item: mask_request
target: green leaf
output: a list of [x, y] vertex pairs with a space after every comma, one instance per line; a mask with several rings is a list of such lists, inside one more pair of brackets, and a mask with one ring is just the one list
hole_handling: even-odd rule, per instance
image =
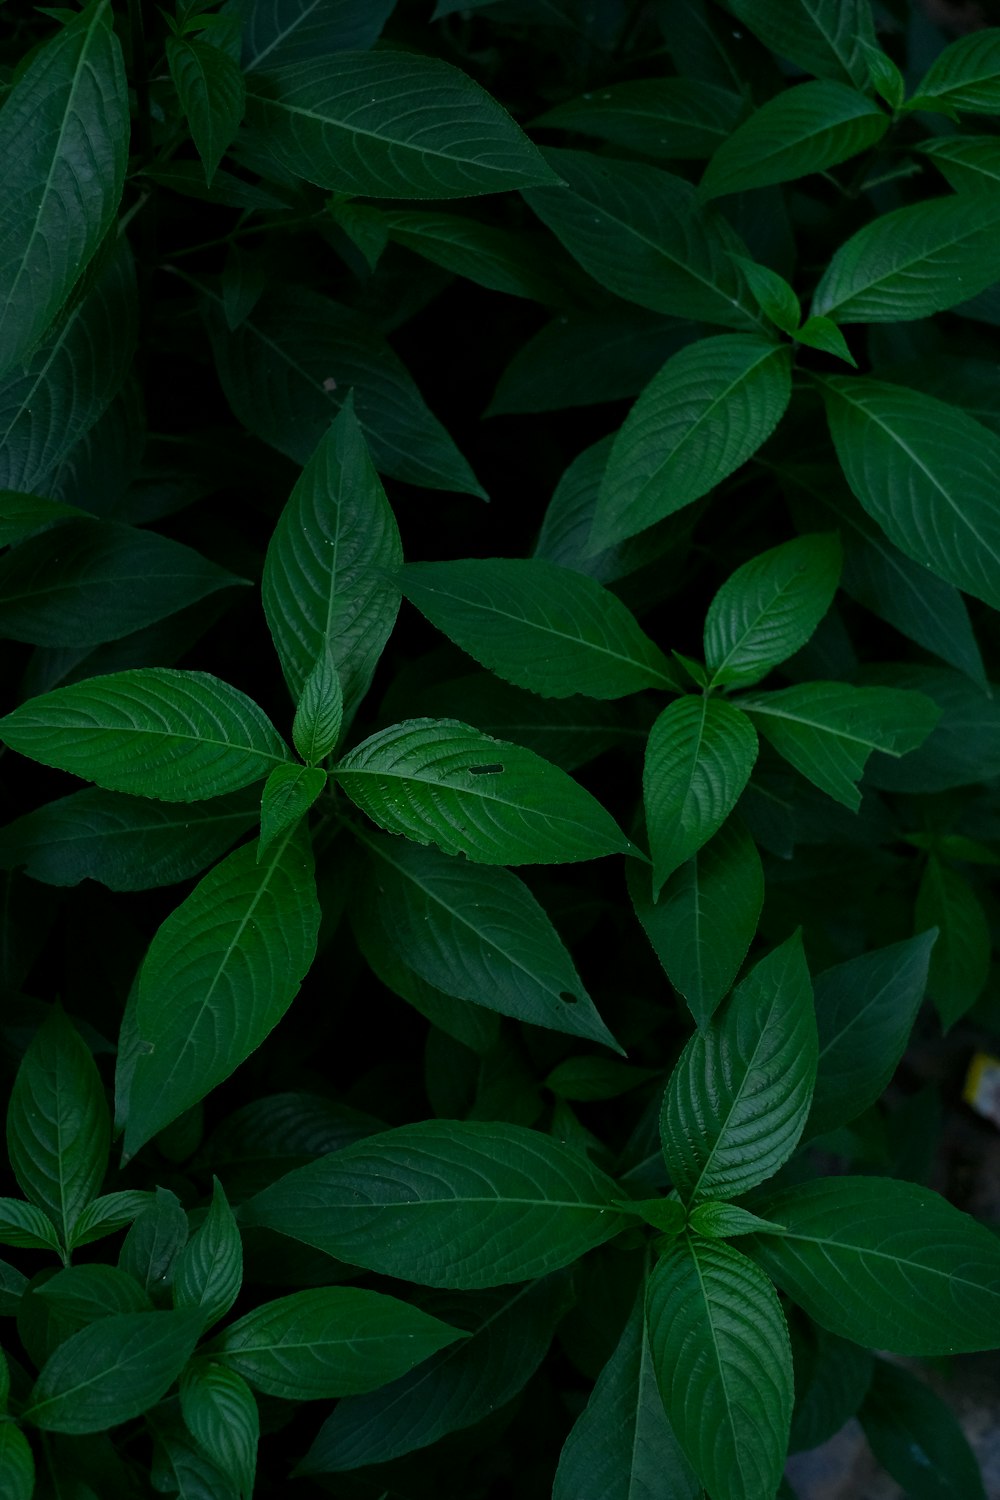
[[987, 185], [1000, 179], [1000, 145], [995, 136], [962, 135], [944, 136], [920, 143], [919, 150], [928, 157], [954, 190], [980, 193], [988, 189]]
[[672, 357], [639, 397], [614, 441], [600, 491], [591, 539], [593, 551], [630, 537], [703, 496], [742, 465], [774, 431], [787, 406], [791, 390], [791, 358], [788, 346], [781, 346], [757, 335], [721, 335], [691, 344]]
[[56, 1227], [46, 1213], [31, 1203], [7, 1197], [0, 1199], [0, 1243], [18, 1248], [42, 1248], [60, 1252], [60, 1242]]
[[257, 821], [258, 801], [254, 795], [241, 792], [191, 805], [168, 804], [97, 789], [89, 789], [58, 799], [20, 817], [0, 831], [0, 867], [24, 867], [31, 878], [55, 886], [74, 886], [89, 878], [115, 891], [143, 890], [187, 880], [213, 862]]
[[5, 1261], [0, 1261], [0, 1316], [16, 1316], [21, 1298], [28, 1284], [28, 1279], [17, 1269]]
[[985, 987], [989, 976], [992, 948], [989, 922], [973, 887], [959, 872], [932, 856], [928, 861], [918, 890], [915, 912], [915, 924], [918, 929], [937, 927], [939, 937], [930, 954], [927, 988], [946, 1032], [974, 1005]]
[[274, 842], [297, 827], [323, 791], [327, 781], [327, 772], [323, 769], [289, 764], [277, 767], [270, 773], [263, 790], [261, 812], [261, 830], [257, 848], [258, 865]]
[[896, 322], [919, 319], [951, 307], [983, 291], [1000, 278], [1000, 242], [997, 235], [1000, 207], [995, 191], [977, 194], [963, 193], [923, 201], [886, 213], [856, 232], [833, 255], [815, 292], [811, 312], [832, 316], [836, 322]]
[[756, 556], [739, 568], [716, 593], [707, 613], [704, 632], [705, 661], [711, 673], [710, 686], [754, 683], [805, 645], [832, 603], [840, 574], [841, 551], [837, 535], [816, 533], [793, 539]]
[[862, 797], [856, 784], [873, 749], [898, 757], [922, 743], [937, 721], [938, 709], [927, 696], [901, 689], [856, 687], [847, 683], [813, 682], [739, 700], [740, 706], [755, 722], [763, 735], [792, 766], [820, 789], [856, 812]]
[[238, 1226], [219, 1179], [213, 1177], [213, 1196], [207, 1215], [178, 1256], [172, 1280], [172, 1290], [175, 1307], [196, 1308], [201, 1312], [206, 1328], [223, 1316], [230, 1309], [239, 1293], [243, 1277], [243, 1250]]
[[609, 85], [554, 106], [531, 122], [532, 127], [540, 126], [585, 134], [622, 146], [645, 157], [672, 159], [707, 159], [727, 139], [744, 113], [744, 103], [740, 95], [693, 78], [680, 76], [636, 80]]
[[383, 829], [484, 864], [514, 864], [571, 862], [633, 851], [634, 847], [596, 800], [562, 771], [525, 748], [484, 735], [455, 720], [416, 719], [390, 726], [357, 745], [331, 772], [349, 798]]
[[961, 113], [989, 114], [1000, 112], [1000, 31], [994, 27], [960, 37], [941, 51], [913, 92], [919, 100], [933, 100]]
[[764, 899], [764, 879], [760, 858], [752, 838], [738, 817], [730, 817], [709, 841], [668, 879], [657, 901], [653, 900], [649, 872], [632, 860], [627, 863], [628, 887], [635, 911], [669, 979], [684, 998], [697, 1025], [703, 1028], [731, 987], [756, 931]]
[[113, 30], [110, 3], [99, 0], [75, 17], [35, 54], [8, 93], [0, 119], [0, 157], [9, 165], [5, 185], [9, 209], [0, 255], [0, 376], [22, 363], [63, 305], [114, 220], [124, 182], [129, 134], [128, 101], [121, 50]]
[[933, 730], [918, 750], [899, 762], [884, 762], [873, 768], [872, 783], [897, 792], [934, 792], [972, 785], [1000, 774], [1000, 705], [992, 685], [975, 683], [966, 676], [935, 665], [914, 663], [872, 667], [866, 674], [866, 679], [894, 689], [917, 690], [936, 703], [941, 714]]
[[475, 1289], [526, 1280], [570, 1264], [590, 1249], [614, 1237], [630, 1220], [612, 1207], [616, 1185], [576, 1151], [535, 1131], [503, 1123], [428, 1120], [379, 1133], [287, 1175], [243, 1206], [243, 1223], [269, 1227], [349, 1262], [426, 1285]]
[[761, 1230], [780, 1234], [782, 1226], [773, 1224], [734, 1204], [713, 1201], [700, 1203], [692, 1211], [688, 1222], [695, 1233], [710, 1239], [721, 1239], [753, 1233]]
[[109, 1265], [95, 1264], [70, 1266], [58, 1272], [47, 1281], [35, 1287], [34, 1292], [52, 1305], [60, 1317], [84, 1327], [108, 1315], [152, 1311], [152, 1305], [142, 1287], [128, 1272]]
[[52, 1219], [63, 1244], [69, 1244], [80, 1212], [97, 1196], [108, 1164], [110, 1123], [101, 1079], [89, 1048], [61, 1009], [55, 1006], [37, 1033], [20, 1063], [11, 1093], [7, 1116], [7, 1143], [11, 1166], [23, 1193]]
[[87, 519], [68, 522], [17, 547], [0, 561], [0, 636], [43, 646], [89, 645], [122, 638], [176, 612], [221, 589], [249, 582], [214, 564], [194, 550], [163, 536], [119, 523]]
[[456, 1340], [411, 1371], [371, 1394], [343, 1398], [322, 1427], [295, 1471], [297, 1475], [343, 1471], [384, 1462], [434, 1443], [450, 1432], [464, 1430], [500, 1409], [525, 1386], [547, 1353], [556, 1321], [565, 1309], [565, 1281], [557, 1273], [555, 1277], [469, 1298], [466, 1293], [440, 1294], [424, 1305], [450, 1324], [470, 1331], [468, 1338]]
[[207, 673], [161, 668], [144, 668], [91, 678], [28, 701], [0, 720], [0, 741], [30, 758], [91, 779], [107, 789], [177, 802], [198, 801], [231, 792], [265, 777], [275, 765], [288, 761], [289, 751], [261, 709], [243, 693]]
[[703, 199], [792, 180], [825, 170], [871, 148], [885, 133], [890, 123], [888, 115], [855, 89], [829, 79], [795, 85], [761, 105], [723, 141], [709, 162], [698, 191]]
[[[210, 1136], [209, 1156], [228, 1184], [229, 1197], [242, 1200], [265, 1187], [291, 1169], [384, 1128], [380, 1121], [321, 1095], [300, 1091], [291, 1091], [255, 1098], [228, 1115]], [[220, 1285], [228, 1284], [228, 1265], [238, 1251], [228, 1229], [218, 1237], [222, 1261]], [[199, 1243], [199, 1264], [216, 1243], [214, 1235]], [[184, 1284], [186, 1254], [178, 1270], [175, 1291]]]
[[718, 831], [734, 807], [747, 782], [757, 755], [757, 738], [751, 722], [737, 709], [720, 698], [690, 695], [674, 701], [656, 718], [647, 743], [643, 775], [643, 799], [653, 867], [653, 895], [658, 898], [665, 880], [703, 846]]
[[1000, 608], [1000, 585], [997, 581], [1000, 558], [1000, 527], [994, 502], [994, 476], [1000, 463], [1000, 437], [960, 410], [933, 397], [884, 382], [854, 377], [827, 377], [822, 384], [830, 428], [843, 471], [854, 494], [894, 544], [908, 556], [956, 586]]
[[778, 1299], [769, 1281], [744, 1255], [727, 1244], [684, 1236], [666, 1250], [649, 1278], [646, 1307], [648, 1337], [653, 1366], [667, 1415], [687, 1458], [710, 1494], [731, 1500], [773, 1500], [784, 1466], [793, 1400], [793, 1374], [788, 1332]]
[[729, 9], [772, 50], [804, 70], [822, 77], [852, 82], [861, 89], [868, 84], [866, 48], [876, 42], [869, 0], [730, 0]]
[[647, 1223], [669, 1236], [677, 1235], [685, 1228], [687, 1221], [687, 1212], [684, 1206], [675, 1196], [663, 1198], [616, 1200], [618, 1206], [642, 1218]]
[[374, 1291], [335, 1287], [305, 1290], [261, 1305], [226, 1328], [216, 1342], [214, 1355], [264, 1393], [290, 1400], [309, 1400], [364, 1393], [392, 1381], [465, 1334], [409, 1304]]
[[[802, 1133], [809, 1110], [817, 1068], [817, 1036], [812, 989], [798, 933], [757, 963], [737, 988], [723, 1011], [707, 1028], [690, 1038], [669, 1081], [661, 1113], [661, 1135], [664, 1154], [673, 1185], [687, 1203], [735, 1197], [766, 1180], [790, 1157]], [[782, 1223], [777, 1213], [766, 1216]]]
[[113, 1315], [99, 1320], [63, 1341], [44, 1365], [33, 1388], [23, 1418], [44, 1431], [81, 1434], [103, 1431], [140, 1415], [165, 1395], [192, 1353], [202, 1326], [196, 1312], [159, 1311]]
[[420, 208], [381, 209], [381, 222], [392, 240], [446, 270], [492, 290], [558, 307], [569, 302], [566, 282], [576, 275], [574, 266], [559, 253], [548, 238], [534, 233], [501, 229], [464, 216]]
[[987, 1500], [980, 1465], [950, 1406], [925, 1383], [903, 1368], [884, 1360], [876, 1359], [871, 1384], [858, 1413], [867, 1441], [878, 1461], [913, 1500]]
[[323, 53], [344, 50], [365, 50], [376, 41], [395, 4], [395, 0], [239, 0], [239, 7], [244, 17], [243, 40], [244, 46], [243, 59], [245, 68], [280, 66], [285, 63], [312, 59]]
[[842, 332], [831, 319], [823, 316], [809, 317], [795, 332], [796, 342], [832, 355], [856, 368], [857, 364]]
[[415, 485], [486, 496], [446, 430], [426, 405], [414, 381], [377, 327], [356, 311], [304, 287], [287, 285], [268, 290], [236, 330], [229, 330], [221, 300], [207, 292], [206, 314], [219, 380], [235, 416], [258, 437], [303, 466], [312, 458], [351, 389], [354, 393], [355, 412], [378, 470]]
[[340, 679], [346, 713], [352, 713], [368, 688], [382, 650], [393, 628], [401, 595], [395, 576], [402, 562], [402, 551], [395, 519], [370, 457], [350, 398], [303, 471], [280, 518], [268, 548], [262, 584], [264, 609], [292, 697], [298, 702], [312, 673], [328, 652]]
[[[108, 408], [128, 375], [136, 340], [136, 276], [127, 241], [124, 235], [94, 274], [92, 284], [67, 310], [40, 344], [0, 381], [0, 483], [6, 490], [48, 492], [62, 466]], [[79, 497], [87, 509], [97, 505], [98, 497], [85, 494]]]
[[738, 256], [737, 261], [762, 312], [779, 328], [790, 335], [795, 333], [801, 323], [801, 307], [798, 298], [790, 284], [780, 275], [769, 267], [758, 263], [744, 256]]
[[796, 1399], [789, 1444], [792, 1453], [816, 1447], [833, 1437], [849, 1419], [856, 1414], [871, 1381], [874, 1361], [870, 1351], [830, 1333], [805, 1318], [797, 1317], [790, 1326], [795, 1374]]
[[546, 696], [562, 698], [577, 694], [605, 699], [616, 698], [650, 687], [673, 689], [676, 681], [664, 655], [642, 631], [624, 604], [592, 578], [537, 557], [529, 559], [499, 558], [409, 564], [402, 571], [403, 594], [439, 629], [477, 661], [511, 683]]
[[268, 266], [264, 256], [256, 256], [241, 249], [237, 241], [229, 247], [221, 278], [221, 287], [224, 313], [228, 327], [232, 330], [238, 327], [254, 309], [266, 289], [268, 280]]
[[865, 43], [864, 48], [871, 84], [875, 91], [894, 112], [901, 108], [905, 98], [906, 86], [904, 77], [897, 65], [880, 47]]
[[185, 1423], [201, 1449], [235, 1484], [241, 1496], [250, 1497], [253, 1491], [260, 1426], [257, 1404], [250, 1388], [239, 1374], [214, 1361], [198, 1361], [188, 1366], [180, 1378], [180, 1403]]
[[0, 546], [7, 546], [21, 542], [52, 525], [70, 519], [80, 519], [86, 514], [77, 507], [34, 494], [11, 490], [1, 490], [0, 495]]
[[140, 1284], [156, 1304], [167, 1300], [176, 1260], [187, 1242], [189, 1234], [188, 1218], [177, 1196], [166, 1188], [158, 1187], [152, 1200], [136, 1218], [123, 1243], [119, 1257], [119, 1266]]
[[865, 1345], [904, 1354], [941, 1354], [993, 1349], [1000, 1340], [1000, 1241], [993, 1233], [934, 1193], [911, 1183], [883, 1178], [841, 1177], [818, 1180], [753, 1200], [754, 1211], [787, 1227], [783, 1237], [756, 1236], [750, 1253], [821, 1327]]
[[655, 1069], [636, 1068], [627, 1063], [600, 1055], [587, 1054], [568, 1058], [556, 1065], [545, 1078], [544, 1085], [559, 1098], [579, 1102], [588, 1102], [617, 1098], [651, 1079], [660, 1076]]
[[902, 1056], [926, 989], [928, 972], [936, 937], [932, 931], [870, 952], [824, 971], [814, 981], [819, 1039], [819, 1057], [817, 1078], [806, 1133], [810, 1136], [821, 1134], [851, 1121], [880, 1098]]
[[446, 199], [498, 192], [556, 180], [554, 173], [503, 107], [462, 71], [438, 59], [414, 53], [378, 51], [372, 53], [340, 52], [251, 74], [247, 82], [247, 120], [264, 155], [295, 175], [340, 193], [381, 198]]
[[246, 103], [246, 85], [239, 65], [222, 49], [204, 42], [168, 37], [166, 43], [166, 55], [170, 74], [204, 168], [206, 183], [210, 186], [216, 170], [239, 129]]
[[525, 884], [508, 870], [475, 865], [402, 840], [364, 836], [371, 855], [370, 877], [362, 899], [371, 903], [405, 953], [407, 963], [423, 979], [448, 994], [537, 1025], [593, 1040], [621, 1050], [601, 1019], [549, 917]]
[[291, 1004], [315, 954], [320, 916], [308, 840], [293, 831], [282, 838], [259, 864], [252, 843], [236, 850], [206, 875], [158, 929], [141, 968], [135, 1016], [140, 1048], [130, 1086], [125, 1134], [125, 1155], [132, 1156], [146, 1141], [229, 1076], [264, 1040]]
[[582, 152], [549, 150], [544, 155], [566, 186], [534, 188], [524, 193], [528, 204], [590, 275], [610, 292], [656, 311], [744, 330], [759, 327], [759, 315], [730, 256], [746, 249], [719, 214], [699, 206], [694, 188], [683, 179], [643, 163], [608, 159]]
[[552, 1493], [553, 1500], [643, 1500], [668, 1493], [672, 1500], [701, 1500], [702, 1489], [689, 1465], [666, 1416], [657, 1385], [644, 1321], [644, 1287], [613, 1353], [599, 1375], [585, 1409], [577, 1419], [561, 1451]]
[[306, 763], [313, 766], [335, 750], [342, 731], [344, 707], [341, 679], [328, 642], [319, 651], [316, 663], [305, 679], [300, 692], [293, 725], [292, 735], [295, 748]]
[[69, 1249], [88, 1244], [117, 1231], [129, 1224], [142, 1212], [151, 1200], [151, 1193], [138, 1190], [124, 1190], [100, 1196], [89, 1203], [77, 1219]]
[[3, 1477], [4, 1500], [33, 1500], [36, 1473], [34, 1459], [29, 1442], [20, 1428], [10, 1421], [0, 1422], [0, 1473]]

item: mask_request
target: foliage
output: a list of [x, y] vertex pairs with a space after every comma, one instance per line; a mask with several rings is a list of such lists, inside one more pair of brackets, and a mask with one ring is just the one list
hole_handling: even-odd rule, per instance
[[[991, 870], [1000, 860], [1000, 718], [989, 680], [1000, 659], [1000, 405], [995, 378], [1000, 310], [1000, 29], [949, 40], [909, 0], [438, 0], [90, 0], [70, 10], [11, 0], [0, 23], [5, 222], [0, 244], [0, 615], [4, 669], [0, 975], [8, 1167], [0, 1213], [0, 1497], [240, 1499], [300, 1491], [359, 1499], [770, 1500], [791, 1494], [784, 1463], [858, 1415], [875, 1455], [913, 1495], [983, 1494], [975, 1456], [913, 1359], [1000, 1348], [1000, 1239], [934, 1166], [941, 1105], [953, 1110], [970, 1053], [997, 1047]], [[919, 1058], [946, 1030], [949, 1060], [929, 1084]]]

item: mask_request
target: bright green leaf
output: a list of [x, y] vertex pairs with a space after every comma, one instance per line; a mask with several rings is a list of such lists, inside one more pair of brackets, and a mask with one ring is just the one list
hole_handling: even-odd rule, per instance
[[721, 1239], [753, 1233], [762, 1230], [772, 1233], [781, 1233], [782, 1226], [773, 1224], [734, 1204], [713, 1201], [700, 1203], [692, 1210], [689, 1220], [690, 1227], [696, 1233], [708, 1239]]
[[334, 662], [329, 644], [324, 644], [319, 653], [316, 664], [305, 679], [300, 693], [293, 724], [292, 736], [296, 749], [307, 764], [313, 766], [333, 752], [339, 740], [343, 724], [344, 704], [340, 674]]

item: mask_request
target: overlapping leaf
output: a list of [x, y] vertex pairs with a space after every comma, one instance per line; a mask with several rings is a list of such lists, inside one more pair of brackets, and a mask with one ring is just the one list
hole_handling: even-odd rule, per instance
[[945, 48], [936, 58], [914, 91], [917, 101], [927, 99], [961, 112], [990, 114], [1000, 112], [1000, 33], [995, 27], [960, 37]]
[[238, 0], [243, 19], [243, 61], [245, 69], [274, 67], [287, 63], [314, 59], [321, 54], [344, 50], [364, 50], [375, 42], [395, 4], [395, 0]]
[[862, 88], [868, 84], [868, 66], [864, 45], [876, 42], [869, 0], [730, 0], [730, 10], [780, 57], [787, 58], [801, 68], [818, 76], [850, 81]]
[[627, 148], [644, 156], [669, 160], [707, 158], [722, 145], [736, 126], [745, 108], [740, 95], [692, 78], [677, 76], [643, 79], [608, 85], [555, 106], [536, 118], [531, 124], [586, 134]]

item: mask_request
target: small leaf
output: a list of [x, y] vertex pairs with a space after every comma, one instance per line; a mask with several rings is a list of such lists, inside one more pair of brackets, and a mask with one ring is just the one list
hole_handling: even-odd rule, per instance
[[216, 170], [239, 129], [246, 103], [246, 85], [239, 65], [222, 49], [204, 42], [168, 37], [166, 43], [166, 53], [169, 71], [204, 167], [206, 183], [210, 186]]
[[989, 922], [973, 887], [960, 873], [932, 856], [927, 863], [917, 895], [915, 921], [917, 928], [937, 927], [938, 938], [930, 955], [927, 987], [946, 1032], [973, 1006], [985, 987], [989, 976], [992, 948]]
[[180, 1384], [180, 1403], [185, 1423], [201, 1449], [235, 1484], [241, 1497], [250, 1497], [253, 1491], [260, 1426], [258, 1410], [252, 1391], [240, 1375], [215, 1361], [196, 1360], [182, 1372]]
[[213, 1177], [213, 1197], [207, 1215], [181, 1252], [174, 1267], [172, 1289], [175, 1307], [196, 1308], [201, 1312], [206, 1328], [223, 1316], [235, 1302], [243, 1280], [243, 1253], [241, 1236], [221, 1183]]
[[288, 833], [298, 825], [323, 791], [327, 780], [327, 772], [321, 768], [291, 765], [276, 767], [270, 774], [263, 789], [261, 813], [261, 831], [257, 849], [258, 864], [277, 839]]
[[788, 405], [791, 389], [791, 350], [756, 335], [722, 335], [693, 343], [674, 355], [644, 390], [615, 439], [601, 486], [591, 539], [591, 550], [601, 549], [641, 531], [695, 501], [739, 468], [773, 432]]
[[28, 1284], [28, 1279], [17, 1269], [5, 1261], [0, 1261], [0, 1316], [16, 1316], [21, 1299]]
[[55, 1226], [47, 1214], [33, 1204], [11, 1198], [0, 1198], [0, 1243], [18, 1248], [36, 1248], [49, 1249], [59, 1253], [61, 1249], [59, 1236]]
[[778, 1299], [769, 1281], [745, 1256], [726, 1243], [684, 1236], [667, 1248], [648, 1280], [646, 1311], [651, 1358], [667, 1416], [692, 1467], [710, 1493], [732, 1500], [773, 1500], [785, 1461], [793, 1398], [793, 1374], [788, 1332]]
[[673, 160], [708, 158], [728, 138], [744, 111], [744, 102], [738, 94], [706, 83], [699, 79], [676, 76], [639, 79], [609, 85], [554, 106], [531, 122], [531, 126], [582, 133], [622, 146], [643, 156]]
[[514, 864], [576, 861], [632, 851], [633, 847], [594, 798], [563, 772], [524, 748], [486, 736], [455, 720], [416, 719], [397, 724], [370, 737], [352, 750], [331, 772], [349, 798], [385, 830], [485, 864]]
[[683, 1204], [676, 1197], [638, 1200], [617, 1200], [617, 1205], [627, 1211], [640, 1216], [645, 1222], [658, 1229], [668, 1236], [680, 1234], [684, 1230], [688, 1216]]
[[119, 1230], [129, 1224], [148, 1206], [152, 1196], [149, 1192], [137, 1190], [123, 1190], [98, 1197], [91, 1201], [77, 1218], [69, 1249], [91, 1243]]
[[526, 1280], [572, 1263], [589, 1249], [615, 1236], [630, 1220], [613, 1207], [616, 1185], [578, 1152], [535, 1131], [503, 1123], [429, 1120], [387, 1131], [325, 1157], [282, 1178], [242, 1207], [243, 1222], [272, 1228], [353, 1264], [427, 1285], [473, 1289]]
[[274, 766], [290, 759], [288, 750], [260, 708], [242, 693], [208, 673], [160, 668], [146, 668], [94, 677], [30, 700], [0, 720], [0, 740], [30, 758], [88, 778], [109, 789], [176, 802], [197, 801], [234, 791], [266, 776]]
[[761, 310], [778, 328], [791, 335], [797, 330], [801, 321], [801, 309], [799, 300], [790, 284], [775, 271], [744, 256], [735, 256], [736, 260], [746, 279], [751, 291]]
[[11, 1092], [7, 1118], [7, 1142], [11, 1165], [22, 1191], [53, 1220], [63, 1244], [70, 1244], [80, 1212], [97, 1196], [108, 1164], [110, 1122], [101, 1079], [89, 1048], [60, 1008], [55, 1007], [38, 1031], [23, 1058]]
[[188, 1218], [177, 1196], [169, 1190], [158, 1187], [152, 1200], [137, 1216], [122, 1245], [118, 1263], [149, 1295], [154, 1303], [164, 1303], [172, 1280], [174, 1264], [187, 1242], [189, 1233]]
[[320, 652], [315, 665], [303, 683], [294, 719], [292, 735], [295, 748], [307, 765], [313, 766], [333, 752], [339, 740], [342, 728], [344, 704], [340, 676], [328, 644]]
[[872, 87], [894, 112], [902, 107], [905, 96], [905, 79], [896, 64], [879, 46], [863, 43], [864, 52], [867, 63]]
[[655, 1069], [638, 1068], [616, 1059], [590, 1054], [585, 1056], [571, 1057], [556, 1065], [544, 1080], [545, 1086], [559, 1098], [577, 1102], [587, 1102], [617, 1098], [659, 1075]]
[[723, 1012], [687, 1043], [668, 1084], [661, 1114], [661, 1135], [665, 1159], [675, 1188], [686, 1202], [736, 1197], [769, 1178], [791, 1156], [806, 1123], [817, 1069], [817, 1036], [811, 982], [797, 934], [758, 963], [736, 989]]
[[782, 1232], [782, 1226], [762, 1219], [745, 1209], [733, 1204], [718, 1202], [704, 1202], [697, 1205], [692, 1211], [688, 1222], [695, 1233], [710, 1239], [721, 1239], [763, 1231], [773, 1234]]
[[823, 316], [811, 316], [794, 332], [797, 342], [837, 357], [856, 368], [857, 362], [851, 353], [843, 333], [830, 318]]
[[3, 1476], [4, 1488], [4, 1500], [31, 1500], [35, 1490], [36, 1473], [34, 1459], [30, 1445], [22, 1430], [11, 1421], [0, 1422], [0, 1472]]
[[44, 1431], [77, 1434], [100, 1432], [141, 1415], [164, 1396], [192, 1354], [202, 1324], [197, 1313], [173, 1311], [120, 1314], [100, 1319], [62, 1342], [41, 1369], [23, 1418]]
[[335, 1287], [305, 1290], [261, 1305], [225, 1329], [216, 1342], [214, 1355], [264, 1393], [290, 1400], [309, 1400], [364, 1393], [392, 1381], [447, 1345], [466, 1334], [396, 1298], [368, 1290]]
[[652, 727], [646, 749], [643, 779], [643, 798], [653, 866], [653, 892], [656, 899], [667, 877], [693, 856], [722, 826], [745, 787], [757, 755], [757, 737], [747, 717], [723, 699], [691, 695], [677, 700], [662, 711]]
[[818, 533], [797, 538], [766, 551], [740, 567], [717, 592], [707, 612], [704, 633], [705, 660], [711, 674], [710, 686], [754, 683], [806, 644], [833, 601], [840, 573], [841, 551], [836, 535]]
[[994, 27], [960, 37], [940, 52], [914, 91], [920, 101], [931, 100], [961, 113], [990, 114], [1000, 112], [1000, 31]]

